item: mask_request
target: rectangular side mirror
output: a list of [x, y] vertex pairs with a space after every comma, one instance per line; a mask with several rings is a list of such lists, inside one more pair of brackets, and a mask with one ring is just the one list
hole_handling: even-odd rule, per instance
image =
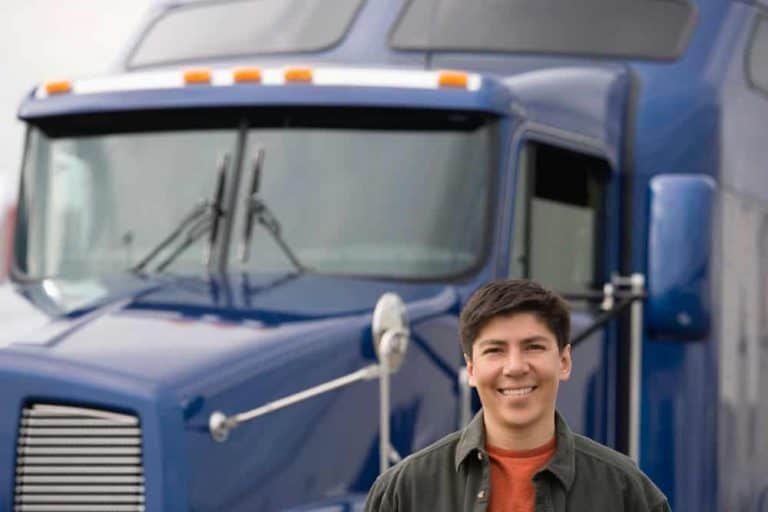
[[660, 175], [652, 179], [650, 185], [650, 214], [648, 248], [648, 279], [647, 328], [652, 337], [682, 340], [692, 340], [706, 338], [709, 333], [711, 316], [710, 279], [715, 202], [717, 185], [711, 177], [698, 175]]

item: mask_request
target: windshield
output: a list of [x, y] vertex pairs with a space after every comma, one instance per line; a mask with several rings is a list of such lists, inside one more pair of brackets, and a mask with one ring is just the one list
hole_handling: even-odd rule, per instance
[[[414, 115], [361, 113], [345, 116], [290, 116], [256, 126], [253, 120], [234, 122], [232, 128], [188, 129], [136, 133], [136, 119], [131, 121], [131, 132], [121, 133], [119, 119], [110, 124], [112, 133], [69, 133], [58, 123], [55, 130], [31, 128], [25, 160], [17, 242], [17, 267], [29, 277], [91, 277], [145, 267], [147, 256], [160, 249], [174, 255], [154, 268], [187, 273], [205, 272], [210, 240], [202, 230], [191, 242], [167, 238], [174, 232], [185, 230], [204, 202], [216, 196], [221, 161], [227, 161], [227, 197], [235, 199], [224, 206], [226, 222], [232, 222], [231, 237], [219, 237], [221, 243], [231, 245], [226, 262], [231, 270], [251, 272], [308, 272], [405, 278], [439, 278], [461, 274], [479, 263], [484, 247], [489, 206], [489, 184], [497, 123], [492, 119], [446, 113], [421, 119]], [[256, 213], [248, 231], [245, 227], [251, 209]], [[253, 188], [255, 172], [259, 185]]]

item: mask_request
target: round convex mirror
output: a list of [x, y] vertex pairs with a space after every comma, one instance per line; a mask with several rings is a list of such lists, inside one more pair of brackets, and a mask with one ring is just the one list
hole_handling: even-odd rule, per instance
[[374, 349], [378, 359], [382, 360], [382, 348], [385, 341], [390, 355], [388, 364], [391, 371], [396, 371], [400, 366], [407, 350], [410, 335], [405, 305], [403, 301], [397, 294], [389, 292], [382, 295], [379, 299], [373, 313], [372, 329]]

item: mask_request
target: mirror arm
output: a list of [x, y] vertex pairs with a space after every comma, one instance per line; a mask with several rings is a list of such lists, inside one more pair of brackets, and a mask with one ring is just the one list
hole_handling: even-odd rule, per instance
[[266, 404], [252, 410], [228, 416], [218, 410], [209, 417], [209, 428], [212, 438], [219, 442], [226, 441], [231, 430], [244, 423], [294, 404], [324, 393], [364, 380], [370, 380], [379, 376], [381, 371], [380, 365], [372, 364], [354, 372], [313, 387]]
[[390, 464], [400, 461], [401, 457], [391, 444], [390, 437], [391, 418], [390, 375], [399, 370], [408, 348], [410, 336], [404, 303], [395, 293], [385, 293], [380, 298], [374, 311], [372, 323], [372, 331], [375, 351], [380, 364], [372, 364], [354, 372], [294, 394], [274, 401], [252, 410], [228, 416], [218, 410], [210, 415], [208, 425], [210, 434], [215, 441], [220, 442], [226, 441], [231, 430], [248, 421], [327, 392], [364, 380], [379, 379], [380, 415], [380, 472], [386, 471]]
[[[592, 293], [577, 295], [563, 295], [570, 300], [578, 299], [591, 301], [602, 300], [602, 306], [612, 306], [587, 328], [571, 340], [572, 347], [579, 344], [630, 307], [629, 374], [629, 440], [628, 455], [637, 462], [640, 449], [640, 420], [642, 364], [643, 318], [643, 303], [648, 297], [645, 288], [646, 283], [645, 276], [639, 273], [635, 273], [629, 276], [614, 276], [609, 284], [604, 287], [604, 297], [600, 297], [596, 294]], [[619, 298], [619, 303], [614, 305], [614, 298]]]

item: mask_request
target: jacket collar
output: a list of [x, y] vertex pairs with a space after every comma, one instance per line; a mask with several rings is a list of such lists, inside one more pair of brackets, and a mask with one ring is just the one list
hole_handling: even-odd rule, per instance
[[[560, 480], [567, 492], [575, 479], [575, 457], [574, 436], [563, 417], [556, 410], [555, 417], [555, 426], [557, 442], [556, 450], [546, 467], [541, 471], [549, 471]], [[455, 459], [455, 468], [457, 472], [465, 459], [474, 452], [485, 453], [485, 430], [482, 410], [480, 410], [462, 432], [456, 448]]]
[[485, 431], [482, 408], [463, 430], [456, 448], [455, 461], [455, 467], [457, 471], [464, 460], [472, 453], [477, 451], [484, 452], [485, 448]]
[[564, 418], [557, 411], [555, 412], [557, 446], [554, 454], [547, 465], [542, 471], [549, 471], [559, 479], [567, 491], [569, 491], [573, 483], [575, 476], [575, 442], [573, 434]]

